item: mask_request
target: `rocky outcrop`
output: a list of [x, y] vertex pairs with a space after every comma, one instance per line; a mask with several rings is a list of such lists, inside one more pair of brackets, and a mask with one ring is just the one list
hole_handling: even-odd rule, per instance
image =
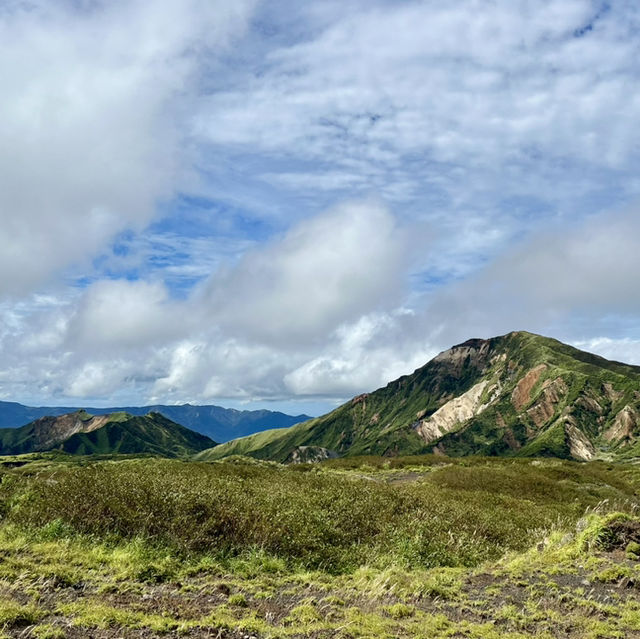
[[624, 396], [624, 392], [616, 391], [611, 383], [603, 383], [602, 387], [605, 395], [611, 402], [616, 402]]
[[525, 412], [532, 420], [537, 427], [541, 426], [553, 417], [557, 412], [559, 405], [566, 395], [568, 391], [568, 387], [562, 378], [559, 377], [553, 380], [548, 380], [544, 383], [542, 391], [533, 406], [532, 406]]
[[634, 432], [639, 424], [639, 420], [638, 413], [629, 405], [627, 405], [617, 413], [612, 424], [603, 434], [603, 439], [608, 442], [615, 443], [628, 442], [632, 437]]
[[594, 458], [596, 451], [593, 445], [583, 432], [577, 426], [575, 420], [568, 418], [564, 425], [565, 432], [569, 446], [570, 454], [573, 458], [582, 461], [588, 461]]
[[490, 340], [472, 339], [464, 343], [442, 352], [435, 357], [433, 361], [449, 368], [456, 374], [460, 374], [462, 370], [465, 366], [482, 369], [490, 358], [491, 344]]
[[481, 398], [488, 382], [483, 380], [461, 395], [447, 402], [428, 418], [419, 422], [415, 428], [417, 433], [428, 443], [432, 442], [455, 429], [460, 424], [481, 413], [489, 404], [481, 404]]
[[547, 368], [546, 364], [541, 364], [530, 370], [521, 378], [513, 391], [511, 399], [514, 406], [517, 411], [522, 410], [531, 400], [531, 392], [533, 388], [538, 381], [541, 375]]
[[584, 395], [576, 400], [576, 405], [581, 407], [588, 411], [593, 413], [599, 416], [603, 414], [603, 409], [601, 405], [594, 398]]
[[110, 420], [110, 415], [90, 416], [82, 410], [77, 412], [68, 414], [57, 417], [44, 417], [37, 420], [33, 423], [33, 435], [38, 450], [46, 450], [57, 445], [77, 433], [88, 433], [98, 429], [105, 425]]
[[291, 453], [287, 461], [289, 463], [297, 464], [306, 463], [313, 463], [326, 460], [327, 459], [337, 458], [339, 456], [336, 452], [320, 446], [297, 446]]

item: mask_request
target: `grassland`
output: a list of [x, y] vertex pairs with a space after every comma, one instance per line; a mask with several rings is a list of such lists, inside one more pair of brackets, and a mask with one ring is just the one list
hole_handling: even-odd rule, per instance
[[640, 522], [636, 517], [640, 476], [634, 465], [583, 464], [554, 460], [420, 457], [335, 459], [316, 465], [285, 466], [235, 458], [218, 464], [152, 459], [71, 459], [44, 455], [6, 459], [0, 474], [0, 637], [344, 637], [464, 637], [480, 639], [538, 637], [640, 637]]

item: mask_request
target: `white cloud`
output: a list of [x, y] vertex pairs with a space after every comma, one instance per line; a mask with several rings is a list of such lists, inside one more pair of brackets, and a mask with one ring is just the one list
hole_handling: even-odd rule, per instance
[[162, 284], [139, 281], [130, 282], [125, 280], [115, 281], [106, 280], [98, 282], [89, 287], [78, 302], [77, 307], [69, 321], [67, 345], [75, 349], [96, 349], [101, 347], [108, 350], [114, 347], [125, 348], [139, 347], [164, 341], [189, 329], [189, 319], [169, 299], [167, 290]]
[[202, 294], [213, 316], [224, 330], [253, 339], [293, 345], [301, 341], [320, 340], [340, 323], [358, 318], [364, 313], [398, 303], [405, 293], [404, 277], [411, 257], [408, 236], [397, 225], [393, 215], [383, 205], [373, 202], [349, 202], [292, 227], [281, 240], [248, 252], [239, 263], [229, 270], [214, 274]]
[[590, 0], [554, 0], [532, 6], [523, 1], [490, 3], [479, 7], [475, 2], [392, 4], [351, 13], [347, 12], [309, 39], [273, 51], [261, 62], [259, 75], [248, 73], [233, 89], [212, 95], [200, 121], [200, 131], [217, 144], [246, 145], [272, 153], [319, 159], [333, 172], [333, 160], [342, 165], [357, 158], [371, 168], [379, 164], [397, 166], [403, 155], [417, 151], [431, 160], [471, 164], [492, 159], [506, 163], [531, 150], [614, 164], [635, 153], [637, 138], [634, 131], [640, 105], [633, 83], [639, 73], [633, 62], [637, 44], [622, 32], [627, 16], [619, 16], [613, 11], [599, 17], [582, 39], [572, 34], [590, 23], [596, 12]]
[[[216, 273], [187, 300], [172, 299], [164, 285], [158, 282], [115, 280], [98, 281], [63, 300], [52, 298], [14, 313], [13, 327], [2, 342], [4, 368], [11, 369], [28, 355], [23, 374], [13, 382], [18, 390], [29, 377], [40, 380], [41, 387], [62, 397], [90, 397], [118, 390], [144, 394], [148, 401], [225, 398], [285, 398], [292, 394], [340, 396], [370, 382], [380, 383], [389, 375], [414, 363], [422, 351], [403, 347], [395, 310], [406, 295], [406, 272], [417, 246], [424, 247], [423, 228], [400, 228], [393, 214], [378, 202], [364, 201], [343, 204], [297, 224], [280, 238], [248, 250], [240, 261]], [[394, 343], [402, 347], [396, 352], [389, 340], [395, 331]]]
[[402, 375], [412, 372], [438, 353], [426, 340], [407, 340], [403, 333], [403, 320], [408, 314], [401, 311], [390, 314], [370, 314], [364, 316], [354, 323], [342, 325], [324, 346], [321, 353], [285, 375], [284, 382], [287, 389], [295, 395], [347, 397], [365, 391], [373, 390]]
[[[420, 365], [438, 350], [473, 336], [489, 336], [521, 328], [547, 333], [623, 359], [636, 358], [640, 224], [635, 209], [606, 217], [601, 211], [628, 205], [640, 194], [640, 93], [637, 33], [640, 11], [630, 3], [601, 8], [588, 0], [457, 2], [262, 3], [250, 24], [253, 2], [118, 0], [112, 3], [14, 3], [0, 10], [0, 70], [4, 80], [0, 124], [0, 296], [0, 394], [6, 397], [120, 397], [130, 402], [346, 396], [371, 389]], [[158, 202], [182, 185], [189, 193], [175, 208], [188, 207], [193, 192], [215, 200], [199, 211], [209, 221], [224, 217], [229, 226], [189, 222], [168, 203], [162, 210], [172, 219], [145, 232]], [[61, 287], [60, 272], [70, 266], [90, 283], [85, 290]], [[134, 228], [116, 247], [108, 246], [115, 233]]]
[[636, 275], [640, 269], [638, 242], [640, 235], [640, 219], [635, 211], [626, 211], [594, 217], [579, 224], [556, 226], [530, 236], [464, 280], [434, 294], [418, 321], [438, 328], [439, 340], [452, 343], [473, 336], [490, 336], [520, 329], [553, 334], [561, 339], [572, 340], [598, 335], [605, 325], [616, 339], [628, 330], [627, 323], [634, 325], [640, 309], [640, 284]]
[[183, 139], [185, 126], [178, 116], [181, 107], [192, 101], [197, 59], [205, 48], [219, 46], [244, 25], [252, 2], [216, 2], [164, 0], [153, 5], [141, 1], [97, 3], [80, 7], [76, 3], [18, 2], [0, 10], [0, 74], [3, 78], [0, 128], [0, 270], [3, 274], [0, 293], [19, 294], [44, 284], [69, 264], [90, 258], [118, 232], [129, 227], [141, 229], [152, 217], [157, 199], [170, 195], [185, 168]]
[[628, 364], [640, 365], [640, 339], [622, 338], [618, 339], [614, 339], [607, 337], [596, 337], [587, 340], [579, 341], [573, 341], [572, 345], [579, 349], [598, 354], [608, 359], [617, 361]]

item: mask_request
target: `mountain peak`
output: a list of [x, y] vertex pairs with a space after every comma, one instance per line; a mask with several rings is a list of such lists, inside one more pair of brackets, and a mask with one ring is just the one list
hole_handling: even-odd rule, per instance
[[552, 339], [524, 331], [513, 332], [489, 339], [472, 338], [444, 351], [412, 374], [404, 376], [375, 391], [364, 394], [322, 417], [273, 433], [237, 440], [213, 449], [209, 456], [216, 457], [237, 453], [284, 461], [299, 447], [315, 446], [340, 455], [374, 454], [391, 455], [430, 452], [455, 456], [469, 454], [494, 455], [550, 455], [580, 459], [640, 456], [640, 368], [607, 360]]
[[44, 416], [20, 428], [0, 429], [0, 454], [13, 454], [57, 450], [75, 454], [110, 453], [148, 453], [170, 456], [192, 454], [215, 444], [210, 438], [190, 430], [166, 418], [159, 413], [152, 412], [144, 416], [135, 416], [122, 411], [101, 415], [92, 415], [83, 409], [57, 416]]

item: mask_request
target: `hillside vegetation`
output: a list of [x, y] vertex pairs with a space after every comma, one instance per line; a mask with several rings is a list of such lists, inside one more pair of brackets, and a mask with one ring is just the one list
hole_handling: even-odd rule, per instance
[[[225, 442], [231, 439], [244, 436], [270, 428], [285, 427], [310, 419], [305, 415], [292, 416], [280, 412], [265, 410], [240, 410], [211, 405], [194, 405], [190, 404], [174, 405], [157, 404], [135, 407], [85, 408], [86, 412], [95, 416], [116, 413], [126, 413], [137, 416], [143, 416], [153, 413], [159, 413], [165, 417], [190, 429], [205, 435], [218, 442]], [[78, 407], [32, 407], [13, 402], [0, 401], [0, 429], [20, 427], [43, 417], [57, 417], [82, 410]]]
[[236, 454], [279, 461], [294, 461], [303, 446], [306, 459], [315, 455], [319, 459], [331, 455], [398, 455], [432, 453], [460, 456], [472, 454], [510, 456], [550, 456], [583, 460], [622, 458], [629, 459], [640, 456], [640, 368], [606, 360], [551, 339], [524, 332], [517, 332], [487, 340], [470, 340], [442, 353], [411, 375], [404, 376], [373, 392], [356, 397], [325, 416], [305, 422], [284, 430], [269, 431], [223, 444], [198, 455], [199, 460], [213, 460]]
[[209, 438], [186, 428], [155, 412], [144, 416], [136, 416], [122, 412], [96, 416], [83, 411], [63, 415], [43, 417], [20, 428], [0, 429], [0, 455], [6, 455], [55, 450], [75, 455], [102, 454], [150, 454], [171, 457], [191, 455], [216, 443]]
[[385, 459], [374, 457], [337, 459], [318, 464], [287, 466], [238, 458], [212, 465], [174, 460], [69, 458], [60, 462], [45, 454], [4, 459], [0, 475], [0, 637], [206, 637], [413, 638], [464, 637], [482, 639], [633, 637], [640, 632], [640, 603], [634, 584], [640, 580], [640, 521], [635, 519], [640, 481], [636, 467], [552, 460], [446, 459], [436, 456]]

